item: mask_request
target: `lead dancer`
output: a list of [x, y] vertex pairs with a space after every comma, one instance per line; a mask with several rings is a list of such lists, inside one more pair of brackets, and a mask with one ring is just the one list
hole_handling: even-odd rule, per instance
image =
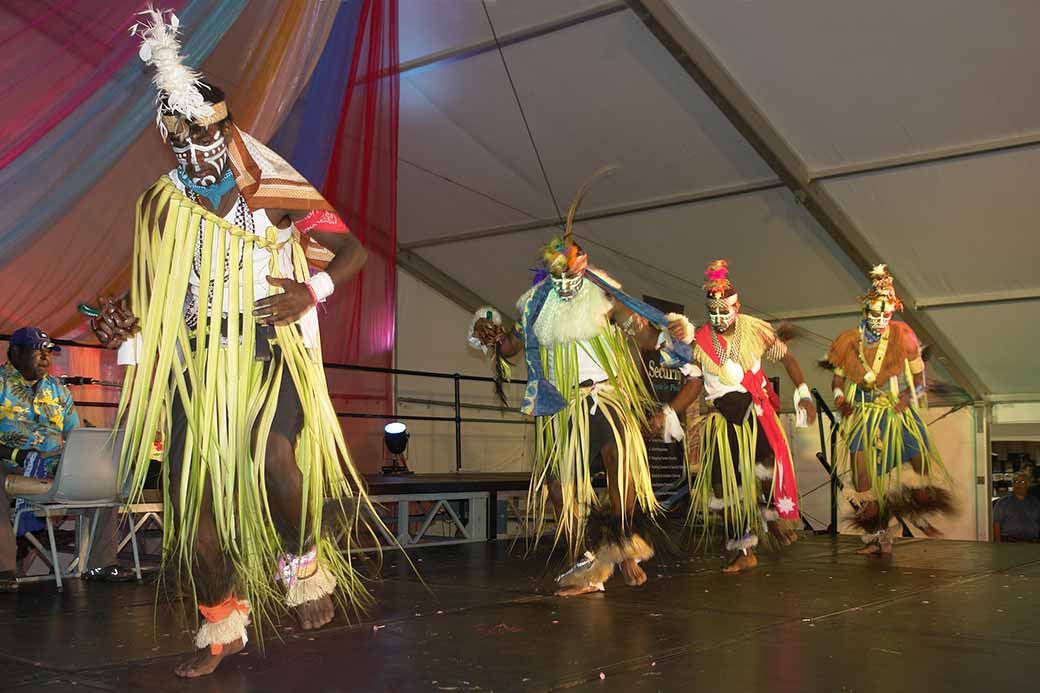
[[[204, 617], [194, 640], [199, 651], [175, 670], [182, 678], [206, 675], [245, 646], [251, 613], [266, 620], [288, 606], [306, 630], [325, 626], [335, 615], [332, 596], [338, 585], [342, 606], [359, 608], [369, 599], [356, 571], [331, 535], [340, 534], [350, 544], [371, 510], [360, 476], [351, 462], [324, 380], [315, 307], [362, 268], [367, 254], [323, 197], [281, 158], [235, 126], [222, 92], [182, 63], [175, 15], [149, 10], [147, 20], [131, 30], [141, 37], [141, 58], [155, 69], [159, 131], [170, 144], [178, 166], [151, 185], [137, 204], [132, 286], [128, 302], [105, 299], [92, 326], [103, 345], [120, 348], [121, 361], [129, 363], [119, 411], [126, 430], [122, 471], [132, 479], [134, 495], [141, 492], [157, 430], [168, 440], [163, 492], [172, 516], [165, 528], [163, 562], [177, 589]], [[328, 261], [323, 271], [309, 277], [305, 250]]]

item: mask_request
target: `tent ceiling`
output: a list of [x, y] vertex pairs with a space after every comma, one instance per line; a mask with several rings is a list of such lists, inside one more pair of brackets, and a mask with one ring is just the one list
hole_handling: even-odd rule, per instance
[[623, 4], [613, 0], [526, 0], [520, 2], [486, 2], [487, 14], [481, 1], [475, 0], [399, 0], [399, 27], [400, 59], [403, 65], [435, 55], [472, 47], [494, 39], [488, 20], [489, 13], [499, 39], [507, 38], [514, 33], [539, 29], [600, 8], [617, 8]]
[[[865, 278], [817, 222], [778, 184], [771, 170], [632, 11], [605, 2], [486, 3], [504, 48], [495, 50], [481, 3], [402, 2], [402, 60], [420, 59], [402, 78], [399, 242], [470, 290], [507, 311], [526, 286], [539, 244], [556, 232], [554, 199], [564, 213], [573, 191], [593, 170], [609, 162], [622, 168], [592, 189], [577, 231], [594, 259], [636, 294], [647, 293], [687, 304], [691, 317], [701, 319], [699, 276], [707, 260], [727, 256], [745, 305], [768, 317], [796, 318], [815, 335], [795, 350], [803, 360], [817, 359], [834, 336], [854, 322], [855, 298], [865, 289]], [[966, 155], [987, 143], [1008, 144], [1040, 136], [1040, 99], [1022, 90], [1040, 54], [1040, 47], [1024, 34], [1040, 15], [1030, 2], [988, 6], [927, 0], [907, 6], [883, 0], [884, 7], [802, 0], [777, 6], [716, 0], [666, 0], [735, 78], [773, 128], [791, 145], [807, 178], [834, 173], [817, 184], [837, 202], [869, 247], [871, 260], [886, 260], [938, 329], [993, 393], [1040, 393], [1040, 383], [1016, 375], [1040, 329], [1027, 318], [1036, 301], [1006, 302], [1040, 295], [1030, 230], [1040, 204], [1026, 185], [1038, 177], [1040, 146]], [[966, 323], [969, 314], [993, 324], [1016, 320], [1011, 358], [992, 359], [990, 341]], [[940, 163], [905, 165], [908, 160], [953, 155]], [[861, 166], [880, 168], [873, 173], [847, 174]], [[932, 372], [949, 378], [937, 361]], [[812, 384], [829, 388], [823, 374]]]
[[1036, 346], [1038, 338], [1037, 315], [1037, 302], [1018, 302], [986, 306], [983, 312], [975, 306], [946, 307], [929, 310], [929, 314], [944, 332], [956, 339], [961, 351], [996, 395], [1025, 394], [1037, 395], [1040, 400], [1040, 369], [1036, 368], [1037, 360]]
[[1038, 54], [1034, 28], [1040, 23], [1040, 4], [1026, 0], [984, 4], [967, 0], [876, 0], [872, 2], [831, 2], [827, 0], [796, 0], [776, 3], [721, 0], [669, 0], [669, 5], [703, 39], [814, 172], [840, 165], [934, 151], [1029, 134], [1040, 135], [1040, 94], [1024, 85], [1033, 85]]
[[825, 184], [884, 258], [888, 258], [898, 279], [910, 287], [918, 302], [1012, 289], [1040, 291], [1040, 276], [1037, 272], [1036, 221], [1040, 216], [1040, 197], [1036, 193], [1036, 181], [1040, 175], [1040, 147], [832, 180]]

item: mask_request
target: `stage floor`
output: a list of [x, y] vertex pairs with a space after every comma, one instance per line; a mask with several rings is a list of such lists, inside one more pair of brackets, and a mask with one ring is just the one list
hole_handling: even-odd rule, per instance
[[215, 675], [192, 682], [179, 681], [169, 672], [191, 647], [190, 639], [163, 607], [156, 611], [152, 586], [93, 584], [73, 580], [61, 595], [51, 583], [26, 585], [18, 595], [0, 595], [0, 689], [17, 693], [71, 691], [437, 691], [544, 691], [564, 688], [577, 691], [925, 691], [1034, 690], [1036, 682], [1035, 662], [1040, 652], [1040, 545], [911, 540], [897, 545], [894, 559], [865, 558], [852, 554], [861, 544], [854, 538], [808, 537], [779, 554], [764, 553], [758, 570], [739, 576], [720, 575], [721, 555], [651, 561], [646, 566], [651, 581], [643, 588], [627, 588], [615, 576], [605, 593], [568, 600], [551, 597], [551, 567], [544, 555], [523, 561], [505, 542], [426, 548], [411, 553], [432, 594], [409, 571], [398, 554], [386, 554], [383, 581], [372, 589], [379, 602], [365, 622], [347, 626], [341, 618], [317, 634], [283, 628], [281, 641], [268, 639], [264, 656], [251, 643], [244, 654], [228, 660]]

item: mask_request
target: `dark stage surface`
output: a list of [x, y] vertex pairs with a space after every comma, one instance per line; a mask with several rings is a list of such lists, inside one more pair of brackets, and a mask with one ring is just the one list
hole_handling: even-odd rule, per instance
[[1016, 691], [1035, 690], [1040, 640], [1040, 545], [911, 540], [897, 545], [893, 560], [853, 556], [860, 543], [854, 538], [807, 537], [781, 554], [765, 554], [757, 571], [737, 577], [720, 575], [721, 556], [652, 561], [646, 566], [651, 581], [643, 588], [626, 588], [616, 575], [606, 593], [568, 600], [554, 599], [545, 559], [510, 556], [506, 542], [421, 549], [411, 553], [434, 595], [430, 595], [393, 552], [386, 555], [383, 582], [373, 588], [379, 602], [365, 622], [348, 627], [339, 616], [332, 626], [311, 635], [283, 628], [281, 642], [268, 638], [265, 656], [251, 642], [245, 654], [229, 659], [215, 675], [192, 682], [180, 682], [169, 672], [192, 644], [166, 609], [155, 610], [152, 586], [71, 582], [62, 595], [49, 583], [26, 584], [19, 595], [0, 595], [0, 689], [17, 693], [71, 691], [497, 691], [566, 689], [580, 691]]

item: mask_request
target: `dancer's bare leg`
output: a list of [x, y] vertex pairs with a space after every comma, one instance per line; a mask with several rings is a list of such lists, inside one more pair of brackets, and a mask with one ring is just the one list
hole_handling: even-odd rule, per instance
[[[933, 503], [933, 498], [928, 489], [921, 488], [917, 488], [910, 491], [916, 504], [920, 507], [925, 508]], [[923, 518], [918, 518], [914, 524], [919, 529], [927, 536], [931, 538], [943, 538], [943, 533]], [[921, 454], [916, 454], [908, 462], [917, 474], [922, 474], [923, 460]]]
[[[294, 445], [282, 434], [272, 431], [269, 436], [266, 448], [265, 469], [265, 479], [272, 515], [286, 545], [295, 553], [305, 553], [309, 548], [296, 546], [299, 536], [299, 520], [301, 516], [303, 479], [301, 471], [296, 463]], [[330, 594], [318, 599], [306, 602], [292, 608], [303, 630], [319, 629], [332, 621], [335, 615], [335, 609]], [[317, 540], [317, 527], [312, 532]]]
[[[616, 517], [624, 517], [626, 522], [631, 522], [634, 516], [635, 500], [634, 483], [630, 475], [623, 482], [619, 477], [619, 458], [616, 443], [610, 443], [603, 448], [602, 457], [606, 469], [611, 512]], [[626, 559], [619, 566], [626, 585], [633, 586], [640, 586], [646, 583], [647, 579], [645, 572], [634, 559]]]
[[[213, 515], [211, 493], [207, 487], [199, 520], [195, 548], [195, 564], [192, 571], [199, 604], [214, 605], [222, 603], [232, 591], [233, 581], [230, 565], [220, 546]], [[194, 655], [177, 666], [174, 671], [177, 676], [184, 678], [195, 678], [211, 674], [224, 659], [241, 651], [245, 644], [243, 639], [235, 642], [224, 644], [219, 653], [214, 653], [208, 647], [197, 650]]]
[[[865, 454], [861, 451], [853, 454], [854, 480], [855, 487], [858, 492], [865, 492], [871, 490], [872, 485], [866, 461]], [[878, 539], [867, 544], [855, 552], [860, 555], [890, 555], [893, 550], [893, 545], [886, 535], [881, 535]], [[880, 508], [878, 500], [871, 500], [863, 504], [856, 512], [862, 522], [870, 522], [879, 518]]]
[[[627, 521], [631, 521], [633, 515], [635, 503], [634, 485], [629, 478], [623, 498], [618, 471], [618, 454], [616, 444], [612, 442], [602, 448], [601, 455], [606, 470], [608, 486], [608, 496], [610, 504], [610, 511], [613, 516], [620, 518], [623, 512]], [[627, 585], [638, 586], [646, 582], [646, 574], [634, 559], [627, 559], [620, 564], [622, 575]], [[600, 586], [590, 584], [563, 588], [556, 592], [556, 596], [571, 597], [600, 591]], [[550, 496], [553, 489], [550, 485]]]

